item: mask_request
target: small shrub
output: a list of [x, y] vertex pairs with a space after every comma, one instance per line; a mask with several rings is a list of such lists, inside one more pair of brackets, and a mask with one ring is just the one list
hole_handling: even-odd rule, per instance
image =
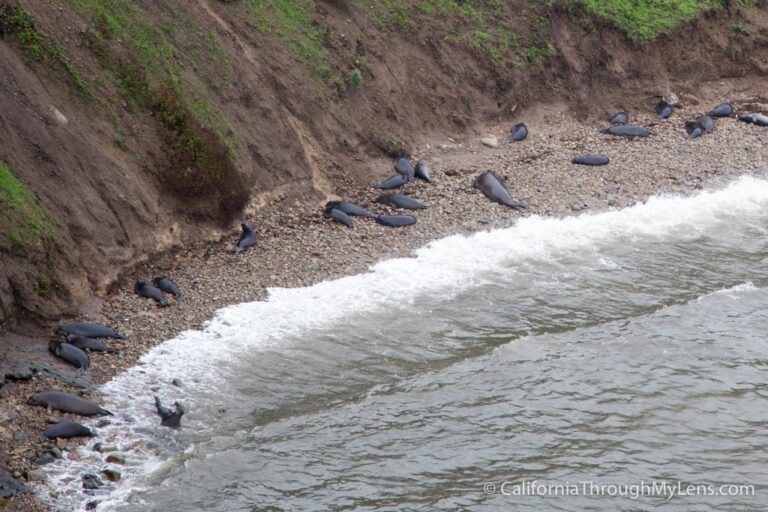
[[362, 87], [363, 79], [362, 72], [356, 68], [351, 71], [348, 79], [348, 83], [350, 87], [353, 91], [358, 91]]

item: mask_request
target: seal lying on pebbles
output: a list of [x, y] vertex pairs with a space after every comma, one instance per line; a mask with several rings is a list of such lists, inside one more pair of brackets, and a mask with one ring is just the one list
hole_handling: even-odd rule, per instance
[[661, 119], [667, 119], [672, 115], [673, 111], [673, 107], [666, 101], [662, 100], [662, 101], [658, 102], [656, 106], [656, 111], [658, 115]]
[[32, 395], [26, 402], [30, 405], [36, 405], [52, 409], [84, 416], [103, 415], [114, 415], [109, 411], [104, 409], [92, 402], [70, 393], [56, 390], [50, 390]]
[[353, 203], [344, 201], [331, 201], [325, 204], [325, 212], [329, 212], [334, 209], [338, 210], [348, 215], [369, 218], [375, 218], [375, 215], [369, 212], [363, 208]]
[[126, 337], [116, 332], [110, 328], [98, 324], [90, 323], [72, 323], [58, 326], [56, 332], [62, 332], [68, 335], [70, 334], [83, 336], [91, 338], [103, 338], [126, 339]]
[[711, 132], [715, 127], [715, 121], [710, 115], [706, 115], [699, 118], [696, 122], [702, 127], [705, 132]]
[[428, 206], [411, 197], [401, 194], [386, 194], [376, 199], [377, 203], [389, 205], [396, 208], [409, 209], [426, 209]]
[[250, 225], [246, 223], [242, 223], [241, 226], [242, 232], [240, 237], [236, 245], [232, 250], [233, 253], [239, 253], [243, 252], [247, 248], [255, 245], [257, 241], [257, 234]]
[[411, 163], [407, 158], [403, 156], [398, 156], [394, 161], [394, 167], [397, 172], [402, 175], [406, 177], [409, 181], [415, 178], [415, 170]]
[[159, 307], [166, 307], [170, 306], [163, 294], [159, 289], [145, 282], [136, 282], [134, 289], [135, 293], [143, 297], [152, 299], [157, 303]]
[[755, 124], [762, 127], [768, 127], [768, 117], [763, 114], [759, 113], [754, 113], [746, 115], [739, 115], [738, 118], [740, 121], [745, 122], [751, 124]]
[[68, 420], [62, 420], [46, 429], [43, 434], [44, 437], [48, 439], [82, 437], [92, 437], [96, 435], [93, 431], [79, 423]]
[[181, 298], [181, 293], [179, 289], [175, 283], [169, 278], [165, 276], [160, 276], [153, 279], [153, 285], [164, 292], [172, 295], [177, 300]]
[[66, 343], [78, 348], [81, 350], [88, 350], [96, 352], [116, 352], [115, 349], [95, 339], [77, 335], [68, 335], [66, 338]]
[[179, 427], [181, 419], [185, 412], [183, 406], [178, 402], [175, 403], [176, 410], [174, 411], [162, 405], [162, 404], [158, 396], [154, 396], [155, 404], [157, 411], [161, 418], [161, 425], [173, 428]]
[[355, 228], [355, 222], [351, 219], [349, 215], [340, 210], [334, 208], [330, 210], [331, 211], [326, 210], [323, 215], [328, 218], [330, 218], [340, 223], [345, 225], [350, 228]]
[[605, 165], [609, 163], [609, 158], [604, 156], [598, 155], [585, 155], [581, 156], [573, 157], [572, 162], [573, 164], [593, 166], [600, 166]]
[[729, 103], [723, 103], [716, 106], [709, 115], [714, 118], [721, 117], [728, 117], [734, 113], [734, 107]]
[[49, 344], [49, 350], [56, 356], [72, 365], [84, 371], [88, 370], [90, 366], [90, 360], [87, 354], [81, 349], [67, 343], [60, 341], [51, 341]]
[[685, 123], [685, 128], [689, 138], [692, 139], [700, 137], [705, 131], [704, 127], [697, 121], [692, 122], [690, 121]]
[[647, 137], [656, 134], [643, 127], [630, 125], [616, 125], [610, 127], [601, 129], [600, 133], [610, 134], [615, 136], [638, 137]]
[[491, 200], [524, 213], [527, 210], [525, 206], [514, 201], [504, 183], [503, 179], [496, 173], [492, 171], [486, 171], [477, 177], [474, 183], [474, 187], [478, 189], [486, 195]]
[[378, 185], [376, 185], [372, 188], [381, 189], [391, 189], [398, 188], [402, 186], [408, 182], [408, 178], [405, 176], [400, 174], [396, 174]]
[[524, 140], [528, 135], [528, 129], [525, 123], [521, 123], [523, 122], [517, 124], [512, 128], [510, 136], [508, 138], [508, 142], [510, 143]]
[[628, 121], [628, 113], [624, 111], [620, 111], [613, 115], [609, 120], [610, 123], [614, 125], [625, 125]]
[[395, 215], [391, 216], [377, 216], [376, 220], [379, 224], [390, 227], [401, 227], [408, 226], [412, 225], [416, 223], [416, 218], [412, 216], [408, 215]]
[[415, 177], [427, 182], [431, 184], [431, 175], [429, 167], [423, 162], [419, 161], [415, 167]]

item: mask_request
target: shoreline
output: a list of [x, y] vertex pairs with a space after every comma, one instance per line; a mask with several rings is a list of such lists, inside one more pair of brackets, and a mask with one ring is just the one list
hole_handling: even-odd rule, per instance
[[[430, 164], [435, 184], [412, 183], [395, 192], [410, 194], [431, 208], [412, 212], [419, 220], [415, 226], [393, 230], [369, 220], [356, 218], [357, 228], [352, 230], [323, 218], [321, 203], [266, 206], [247, 219], [259, 233], [258, 246], [236, 256], [229, 252], [239, 233], [222, 242], [200, 243], [160, 257], [126, 273], [117, 292], [106, 298], [99, 312], [81, 319], [103, 323], [126, 335], [128, 340], [110, 342], [120, 354], [91, 354], [93, 382], [100, 385], [130, 367], [149, 349], [187, 329], [198, 329], [223, 306], [265, 299], [267, 287], [300, 287], [367, 271], [371, 265], [390, 258], [412, 256], [414, 251], [434, 240], [457, 234], [467, 234], [512, 226], [521, 214], [492, 202], [471, 186], [477, 175], [490, 168], [505, 176], [513, 198], [528, 206], [530, 214], [559, 217], [626, 207], [661, 193], [692, 194], [706, 187], [718, 187], [741, 176], [768, 172], [768, 155], [762, 150], [768, 141], [768, 130], [729, 119], [718, 120], [716, 131], [690, 141], [682, 128], [683, 120], [693, 119], [703, 112], [703, 107], [678, 108], [670, 121], [660, 122], [650, 113], [631, 120], [656, 130], [658, 136], [634, 141], [600, 134], [596, 129], [608, 123], [580, 123], [558, 111], [528, 124], [531, 131], [527, 141], [509, 145], [503, 142], [510, 126], [496, 126], [461, 143], [445, 142], [441, 148], [422, 147], [418, 157]], [[36, 437], [55, 414], [23, 404], [30, 394], [53, 387], [71, 389], [48, 375], [38, 374], [28, 381], [10, 382], [0, 391], [0, 438], [10, 471], [21, 477], [36, 466], [33, 461], [56, 446], [68, 458], [80, 441], [36, 443]], [[133, 294], [134, 280], [150, 280], [157, 275], [168, 275], [178, 284], [185, 298], [164, 310]], [[339, 195], [377, 213], [395, 213], [392, 209], [372, 202], [383, 192], [369, 187], [394, 173], [389, 162], [382, 159], [381, 173], [366, 183], [352, 181], [336, 184]], [[606, 167], [585, 167], [570, 164], [571, 157], [587, 153], [608, 155], [612, 162]], [[5, 510], [48, 510], [31, 495], [18, 495], [9, 501]], [[45, 340], [40, 340], [29, 350], [40, 359], [52, 363]], [[499, 148], [483, 147], [479, 138], [492, 134], [500, 140]], [[72, 371], [64, 366], [54, 365], [63, 371]]]

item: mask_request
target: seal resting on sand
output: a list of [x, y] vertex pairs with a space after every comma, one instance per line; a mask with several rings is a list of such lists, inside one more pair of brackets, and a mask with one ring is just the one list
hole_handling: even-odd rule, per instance
[[525, 123], [522, 122], [515, 125], [512, 129], [509, 137], [508, 138], [508, 142], [510, 143], [524, 140], [528, 135], [528, 129]]
[[51, 353], [63, 360], [83, 371], [87, 371], [90, 366], [90, 360], [87, 354], [83, 350], [63, 341], [51, 341], [49, 344], [49, 349]]
[[247, 248], [255, 245], [257, 241], [257, 234], [250, 225], [246, 223], [242, 223], [241, 226], [242, 232], [240, 237], [234, 248], [232, 250], [233, 253], [239, 253], [243, 252]]
[[79, 423], [68, 420], [62, 420], [46, 429], [43, 434], [44, 437], [49, 439], [64, 438], [64, 439], [76, 437], [92, 437], [96, 435], [93, 431]]
[[44, 407], [48, 407], [52, 409], [84, 416], [103, 415], [114, 415], [109, 411], [104, 409], [92, 402], [70, 393], [56, 390], [50, 390], [30, 396], [27, 402], [30, 405], [35, 405]]
[[105, 338], [126, 339], [126, 337], [116, 332], [110, 328], [98, 324], [90, 323], [71, 323], [58, 326], [56, 332], [62, 332], [67, 335], [71, 334], [83, 336], [91, 338]]
[[496, 173], [492, 171], [486, 171], [477, 177], [474, 183], [474, 187], [481, 191], [491, 200], [524, 213], [527, 210], [525, 206], [514, 201], [504, 183], [503, 179]]

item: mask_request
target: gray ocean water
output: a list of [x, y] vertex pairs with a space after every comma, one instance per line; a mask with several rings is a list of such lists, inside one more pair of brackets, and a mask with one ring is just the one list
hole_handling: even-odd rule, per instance
[[[130, 454], [124, 482], [93, 497], [63, 492], [54, 499], [61, 504], [101, 500], [98, 510], [150, 511], [373, 510], [614, 510], [766, 510], [768, 498], [768, 181], [744, 178], [724, 189], [690, 198], [659, 198], [631, 209], [572, 219], [526, 219], [515, 227], [468, 238], [456, 237], [424, 248], [415, 259], [394, 260], [363, 275], [299, 291], [274, 291], [269, 304], [245, 305], [223, 312], [205, 331], [190, 333], [152, 353], [140, 368], [104, 388], [114, 407], [133, 403], [131, 422], [114, 431], [130, 431], [126, 444], [141, 438], [144, 447]], [[139, 388], [166, 381], [172, 374], [156, 375], [172, 361], [190, 367], [180, 397], [191, 409], [179, 431], [160, 428]], [[71, 465], [54, 469], [63, 490], [71, 480]], [[194, 347], [207, 347], [206, 357], [196, 359]], [[201, 370], [213, 358], [215, 369]]]

